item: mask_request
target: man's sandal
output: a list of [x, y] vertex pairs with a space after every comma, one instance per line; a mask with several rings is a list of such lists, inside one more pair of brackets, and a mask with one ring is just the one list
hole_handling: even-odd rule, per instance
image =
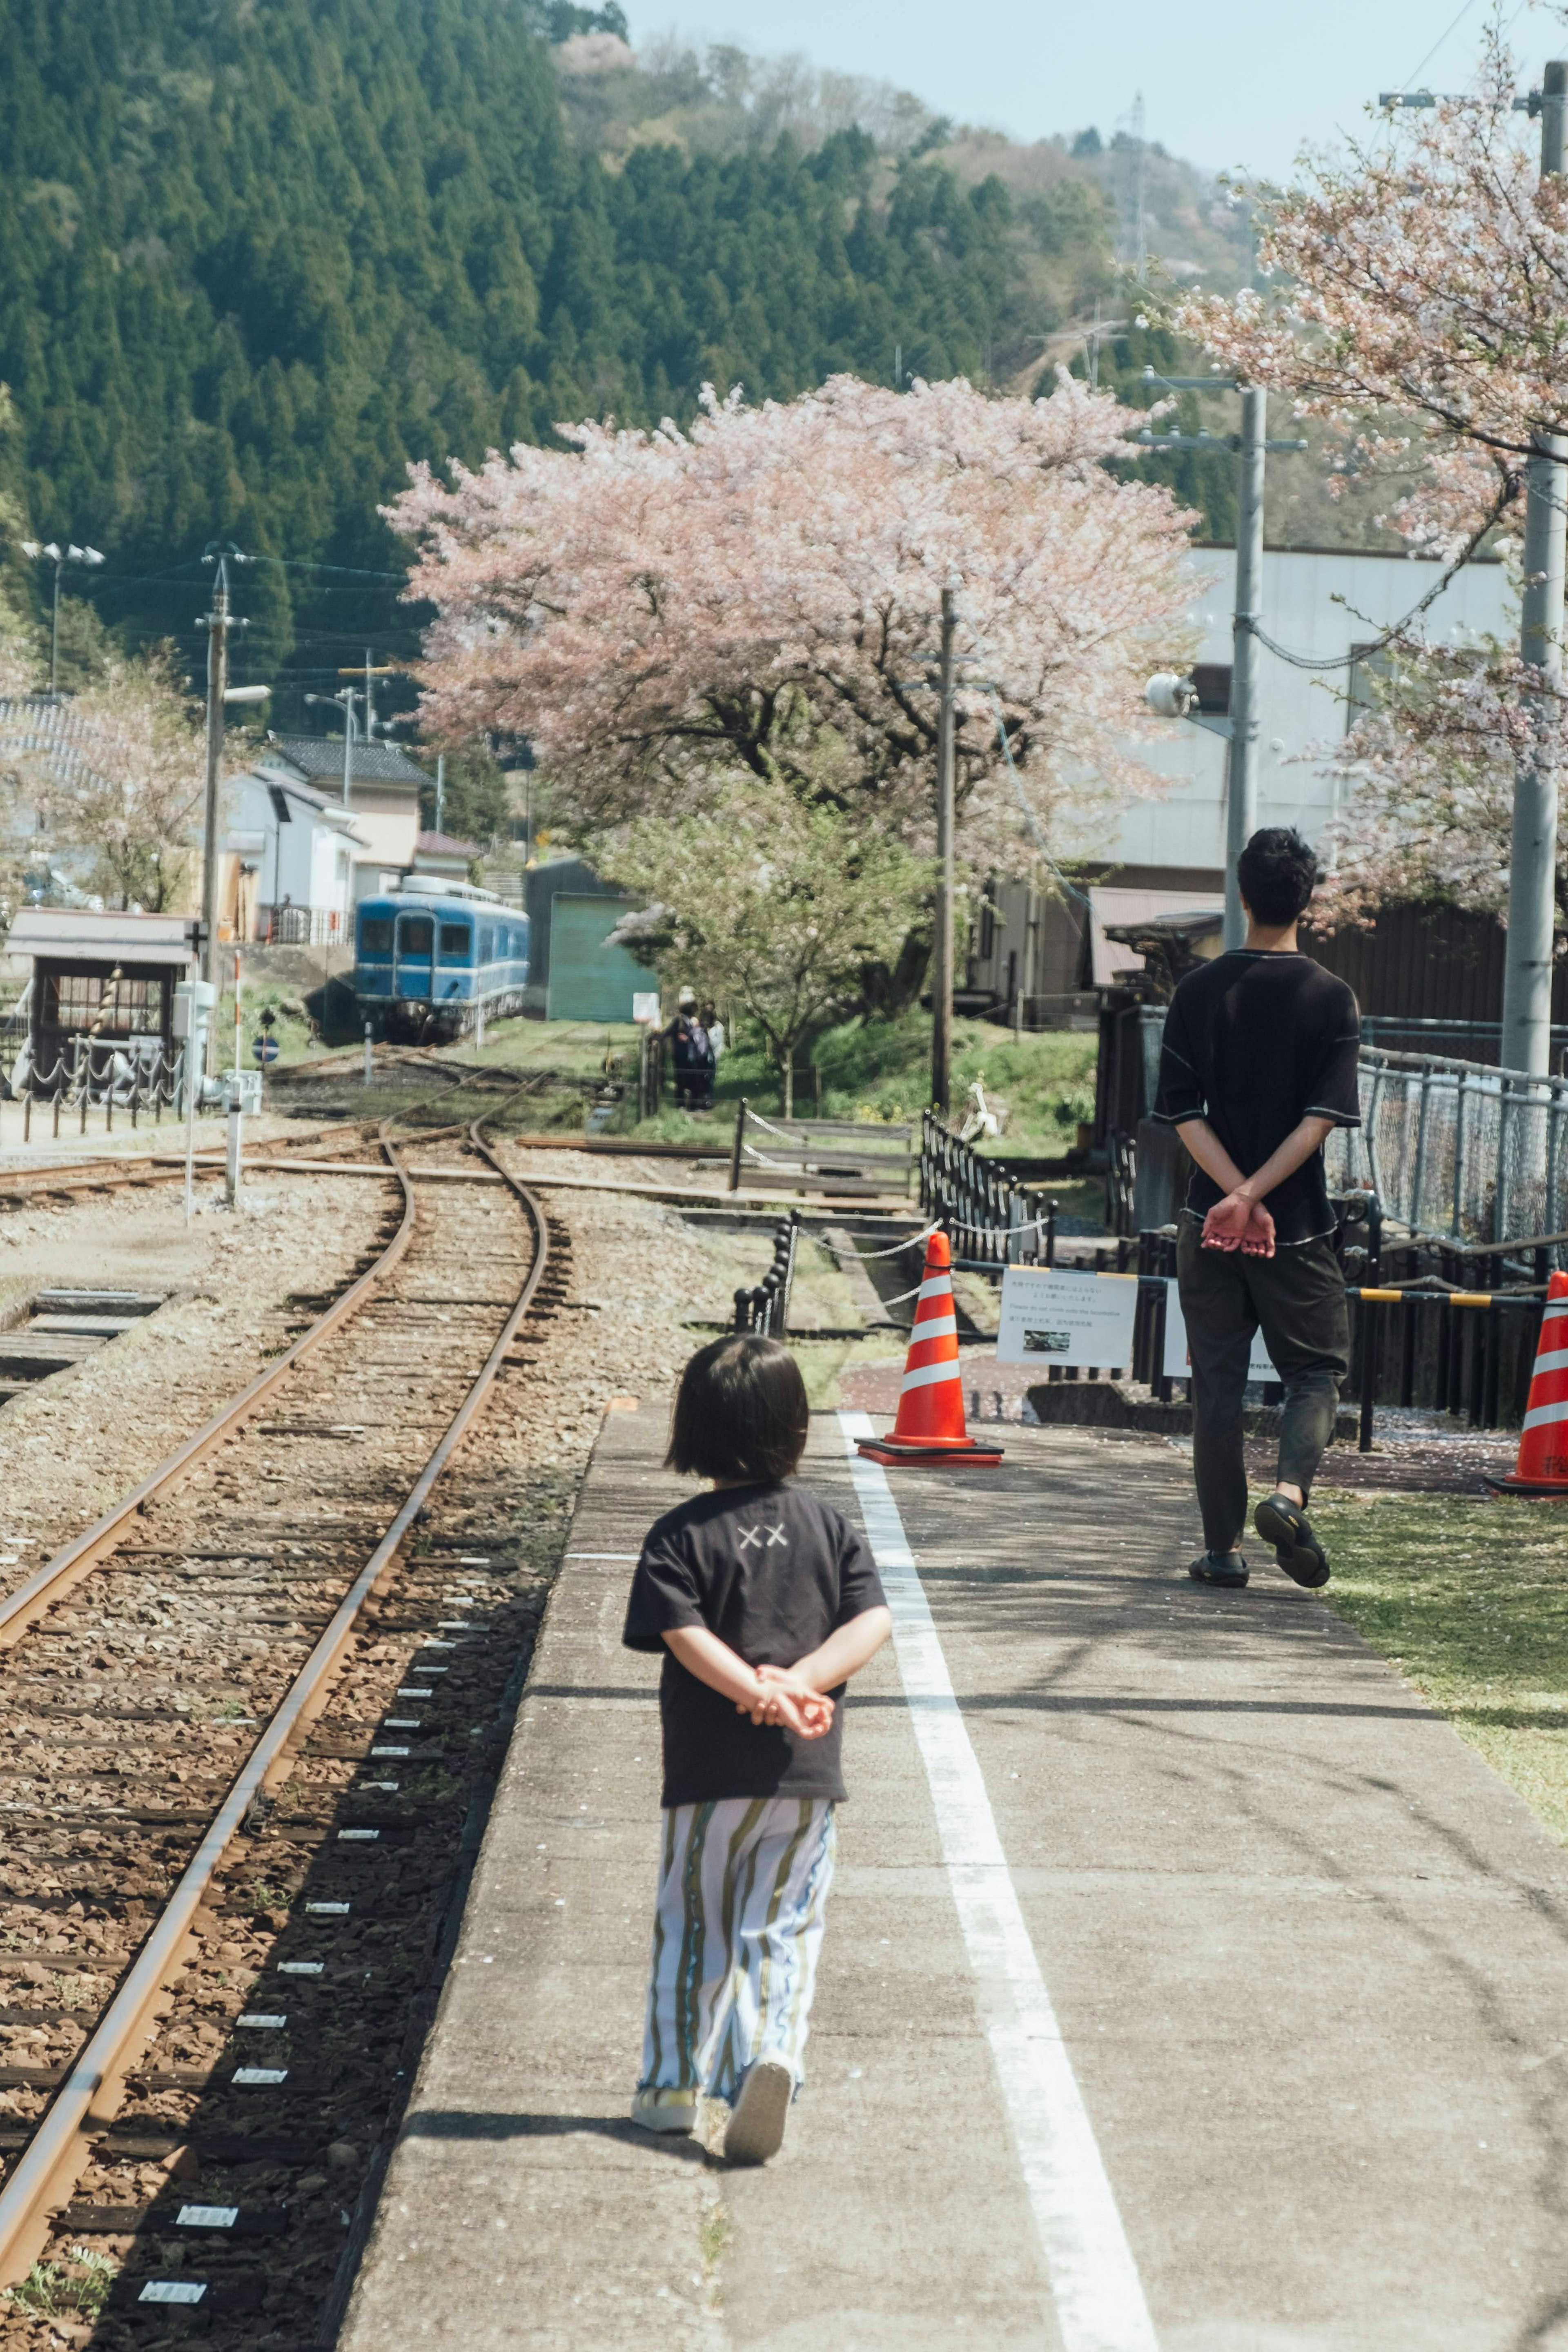
[[1246, 1560], [1238, 1551], [1233, 1550], [1223, 1555], [1209, 1551], [1189, 1564], [1188, 1574], [1194, 1580], [1221, 1587], [1240, 1588], [1247, 1584], [1249, 1572]]
[[1254, 1516], [1258, 1533], [1275, 1549], [1279, 1567], [1299, 1585], [1310, 1589], [1320, 1588], [1330, 1580], [1330, 1564], [1302, 1507], [1278, 1491], [1259, 1502]]

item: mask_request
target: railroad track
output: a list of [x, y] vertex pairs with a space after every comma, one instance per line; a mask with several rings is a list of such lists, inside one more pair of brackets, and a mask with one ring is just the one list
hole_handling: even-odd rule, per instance
[[[183, 1165], [155, 1167], [141, 1158], [102, 1157], [0, 1171], [0, 1205], [21, 1206], [33, 1200], [183, 1183]], [[247, 1144], [245, 1165], [252, 1171], [331, 1149], [342, 1150], [372, 1145], [376, 1131], [374, 1119], [342, 1119], [296, 1135]], [[447, 1081], [454, 1091], [475, 1087], [515, 1094], [518, 1087], [503, 1071], [443, 1062], [429, 1051], [409, 1048], [386, 1056], [399, 1074], [411, 1073]], [[218, 1173], [208, 1161], [197, 1160], [197, 1179], [208, 1179]], [[183, 1122], [172, 1118], [166, 1126], [171, 1144], [183, 1133]], [[304, 1070], [344, 1068], [341, 1061], [292, 1066]], [[417, 1106], [398, 1116], [401, 1123], [417, 1126]], [[350, 1068], [345, 1076], [357, 1084], [357, 1072]], [[534, 1090], [531, 1080], [523, 1091]]]
[[384, 1141], [395, 1202], [375, 1260], [239, 1398], [129, 1497], [0, 1605], [0, 1698], [11, 1737], [0, 1768], [0, 2348], [58, 2343], [50, 2306], [95, 2346], [155, 2347], [199, 2328], [237, 2347], [331, 2344], [439, 1981], [544, 1595], [496, 1492], [496, 1465], [458, 1451], [531, 1317], [549, 1313], [562, 1280], [565, 1241], [472, 1128], [433, 1129], [450, 1096], [427, 1110], [420, 1156], [480, 1154], [503, 1186], [418, 1185]]

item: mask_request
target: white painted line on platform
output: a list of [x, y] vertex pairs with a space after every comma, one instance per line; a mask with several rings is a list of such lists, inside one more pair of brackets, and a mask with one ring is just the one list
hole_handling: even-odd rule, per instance
[[976, 1987], [980, 2011], [1036, 2223], [1065, 2352], [1158, 2352], [1153, 2325], [1114, 2196], [1024, 1916], [911, 1548], [884, 1469], [856, 1453], [857, 1440], [876, 1434], [868, 1414], [842, 1411], [837, 1415], [868, 1537], [893, 1616], [895, 1651], [928, 1779], [947, 1874]]

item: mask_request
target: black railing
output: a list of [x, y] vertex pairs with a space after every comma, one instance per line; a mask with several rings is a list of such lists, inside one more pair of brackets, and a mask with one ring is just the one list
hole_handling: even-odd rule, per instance
[[[1360, 1450], [1372, 1450], [1377, 1407], [1418, 1407], [1452, 1413], [1475, 1430], [1514, 1429], [1522, 1423], [1539, 1339], [1548, 1271], [1548, 1249], [1466, 1250], [1442, 1244], [1387, 1242], [1376, 1197], [1360, 1191], [1336, 1202], [1351, 1312], [1351, 1367], [1344, 1395], [1358, 1406]], [[1134, 1327], [1132, 1377], [1163, 1402], [1172, 1401], [1177, 1378], [1164, 1371], [1168, 1282], [1175, 1274], [1174, 1228], [1138, 1235], [1140, 1294]], [[1279, 1402], [1279, 1387], [1264, 1383], [1264, 1402]]]
[[932, 1111], [923, 1113], [919, 1175], [921, 1205], [927, 1218], [948, 1228], [956, 1259], [982, 1265], [1015, 1264], [1056, 1265], [1058, 1203], [1041, 1189], [1018, 1182], [955, 1136]]
[[787, 1322], [800, 1222], [800, 1211], [794, 1210], [775, 1226], [773, 1265], [760, 1285], [751, 1288], [741, 1287], [734, 1292], [735, 1332], [753, 1332], [783, 1340], [787, 1337]]

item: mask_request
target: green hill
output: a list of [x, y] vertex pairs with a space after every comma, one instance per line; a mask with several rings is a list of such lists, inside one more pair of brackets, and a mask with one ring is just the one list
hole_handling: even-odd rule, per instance
[[611, 168], [571, 135], [548, 37], [615, 23], [556, 5], [549, 26], [512, 0], [0, 0], [0, 380], [10, 385], [14, 423], [0, 467], [37, 536], [92, 542], [112, 559], [93, 587], [100, 611], [130, 637], [169, 632], [195, 653], [203, 545], [231, 539], [261, 561], [241, 575], [237, 603], [255, 621], [243, 659], [254, 673], [319, 685], [371, 638], [384, 656], [414, 643], [388, 578], [399, 552], [374, 515], [413, 457], [479, 458], [488, 446], [547, 435], [553, 419], [609, 411], [636, 423], [689, 410], [702, 378], [787, 396], [837, 367], [888, 374], [896, 341], [927, 371], [978, 370], [1009, 299], [1011, 207], [1005, 192], [915, 162], [874, 189], [879, 158], [864, 131], [717, 154], [647, 142]]
[[[1081, 341], [1079, 323], [1114, 289], [1126, 160], [1089, 137], [1021, 148], [937, 121], [897, 90], [668, 40], [634, 59], [615, 0], [595, 14], [558, 0], [0, 0], [0, 588], [41, 610], [43, 582], [16, 550], [23, 536], [92, 543], [110, 558], [99, 575], [67, 574], [129, 644], [168, 634], [199, 664], [204, 546], [233, 541], [254, 560], [237, 577], [237, 607], [252, 620], [236, 673], [280, 680], [275, 720], [305, 720], [300, 697], [373, 646], [380, 662], [413, 652], [413, 618], [395, 603], [401, 551], [375, 515], [413, 457], [479, 459], [488, 446], [548, 436], [554, 419], [610, 413], [632, 424], [689, 415], [702, 380], [787, 398], [837, 368], [891, 381], [893, 367], [1022, 387]], [[1195, 174], [1149, 150], [1178, 243], [1226, 269], [1224, 215]]]

